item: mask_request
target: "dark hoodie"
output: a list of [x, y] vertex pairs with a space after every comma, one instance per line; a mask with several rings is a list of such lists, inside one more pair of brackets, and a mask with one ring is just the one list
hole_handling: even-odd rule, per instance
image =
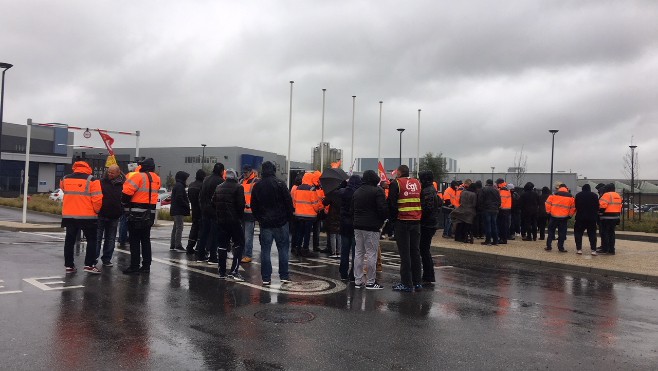
[[353, 236], [354, 232], [353, 221], [350, 208], [354, 192], [361, 186], [362, 180], [360, 176], [355, 174], [348, 179], [347, 186], [340, 190], [341, 204], [344, 207], [341, 207], [340, 224], [340, 235]]
[[201, 190], [203, 182], [206, 176], [205, 171], [201, 169], [196, 171], [195, 179], [188, 187], [187, 191], [189, 200], [191, 205], [192, 217], [195, 220], [200, 220], [201, 216], [201, 211], [199, 201], [199, 197]]
[[351, 213], [353, 220], [354, 229], [370, 231], [379, 231], [387, 217], [387, 208], [385, 195], [383, 189], [378, 186], [380, 180], [378, 175], [373, 170], [367, 170], [363, 175], [363, 184], [354, 193], [352, 200]]
[[534, 191], [534, 184], [531, 182], [527, 182], [524, 187], [524, 192], [520, 196], [519, 201], [521, 212], [524, 218], [529, 217], [536, 217], [540, 203], [540, 198], [538, 194]]
[[175, 176], [175, 184], [172, 190], [171, 197], [170, 216], [186, 216], [190, 215], [190, 206], [188, 196], [185, 190], [186, 186], [186, 182], [189, 176], [189, 173], [182, 171], [178, 171]]
[[585, 222], [595, 222], [598, 218], [599, 202], [597, 194], [591, 192], [591, 186], [588, 184], [584, 184], [581, 190], [575, 197], [575, 203], [576, 211], [575, 220]]
[[216, 189], [219, 184], [223, 183], [224, 164], [220, 163], [215, 163], [212, 174], [205, 178], [203, 182], [199, 197], [199, 203], [203, 216], [212, 219], [216, 219], [216, 214], [214, 206], [212, 203], [212, 198]]
[[261, 228], [278, 228], [283, 226], [293, 218], [294, 212], [291, 195], [285, 183], [276, 177], [275, 172], [275, 167], [269, 160], [262, 164], [261, 174], [263, 178], [253, 186], [252, 191], [251, 207], [254, 218], [258, 221]]
[[107, 172], [101, 180], [101, 184], [103, 195], [103, 203], [98, 215], [101, 217], [109, 219], [118, 219], [123, 213], [123, 208], [121, 204], [123, 185], [125, 178], [123, 174], [121, 174], [113, 180], [108, 179]]
[[433, 175], [432, 171], [423, 171], [419, 173], [419, 180], [421, 184], [421, 204], [422, 210], [421, 223], [421, 227], [436, 229], [439, 227], [439, 214], [442, 205], [442, 201], [438, 196], [433, 183]]
[[538, 217], [545, 218], [549, 217], [548, 216], [548, 215], [545, 208], [545, 204], [547, 200], [551, 193], [550, 189], [545, 186], [542, 188], [542, 192], [540, 196], [537, 212]]

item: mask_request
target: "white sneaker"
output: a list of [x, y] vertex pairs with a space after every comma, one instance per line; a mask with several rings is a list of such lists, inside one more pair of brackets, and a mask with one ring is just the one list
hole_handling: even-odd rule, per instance
[[591, 253], [592, 256], [596, 256], [599, 254], [594, 250], [592, 250]]
[[577, 250], [577, 252], [575, 252], [579, 255], [582, 255], [582, 250]]

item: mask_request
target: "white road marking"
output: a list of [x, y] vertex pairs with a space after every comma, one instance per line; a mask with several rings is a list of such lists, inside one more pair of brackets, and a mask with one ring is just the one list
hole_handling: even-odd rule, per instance
[[68, 286], [50, 287], [53, 285], [63, 284], [66, 283], [62, 281], [40, 282], [40, 281], [44, 280], [61, 279], [61, 276], [54, 276], [50, 277], [37, 277], [22, 279], [26, 282], [44, 291], [61, 290], [79, 288], [85, 287], [81, 285], [72, 286]]
[[[20, 290], [15, 290], [13, 291], [0, 291], [0, 295], [7, 294], [11, 294], [23, 292]], [[0, 288], [4, 288], [6, 286], [0, 285]], [[0, 283], [5, 282], [2, 280], [0, 280]]]

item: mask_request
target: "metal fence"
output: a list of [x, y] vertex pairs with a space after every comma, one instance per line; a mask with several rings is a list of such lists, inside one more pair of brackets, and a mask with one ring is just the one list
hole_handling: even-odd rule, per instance
[[646, 219], [655, 215], [658, 216], [658, 193], [631, 192], [623, 190], [622, 194], [623, 204], [623, 209], [621, 220], [621, 229], [625, 231], [625, 225], [627, 221], [642, 221], [643, 217]]

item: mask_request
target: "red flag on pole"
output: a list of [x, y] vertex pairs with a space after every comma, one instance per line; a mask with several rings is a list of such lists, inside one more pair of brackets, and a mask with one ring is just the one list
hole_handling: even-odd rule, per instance
[[115, 140], [104, 131], [97, 129], [107, 149], [110, 156], [114, 156], [114, 152], [113, 151], [112, 146]]
[[381, 162], [382, 161], [378, 161], [378, 169], [380, 180], [381, 181], [383, 181], [387, 183], [390, 183], [387, 177], [386, 172]]

